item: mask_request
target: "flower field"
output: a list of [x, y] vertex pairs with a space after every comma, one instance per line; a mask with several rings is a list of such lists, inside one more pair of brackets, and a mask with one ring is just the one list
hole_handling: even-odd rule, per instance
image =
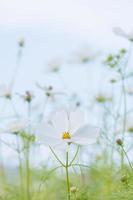
[[[93, 19], [94, 23], [87, 30], [87, 23], [80, 19], [87, 19], [97, 11], [96, 4], [93, 10], [93, 4], [77, 2], [71, 2], [63, 4], [57, 0], [57, 6], [54, 2], [51, 9], [51, 4], [47, 3], [46, 8], [50, 7], [50, 11], [45, 8], [46, 16], [42, 15], [42, 8], [37, 9], [36, 5], [43, 5], [41, 1], [38, 3], [33, 2], [33, 7], [27, 1], [27, 10], [23, 9], [15, 9], [17, 14], [12, 13], [14, 21], [10, 18], [9, 23], [11, 26], [5, 28], [0, 19], [5, 34], [2, 38], [11, 38], [3, 45], [1, 38], [0, 79], [0, 200], [121, 200], [133, 200], [133, 68], [132, 64], [133, 60], [133, 32], [120, 25], [125, 22], [116, 17], [114, 21], [109, 20], [110, 32], [111, 37], [101, 37], [102, 29], [98, 31], [100, 40], [93, 45], [88, 45], [87, 39], [84, 45], [79, 46], [81, 38], [84, 36], [91, 41], [91, 27], [93, 27], [97, 20]], [[27, 33], [27, 37], [22, 37], [16, 41], [16, 36], [13, 29], [17, 19], [17, 15], [20, 22], [17, 34], [25, 35]], [[30, 28], [31, 19], [36, 25], [39, 31], [39, 35], [33, 34], [34, 29]], [[42, 34], [39, 28], [42, 24], [41, 17], [45, 22], [45, 32], [42, 25]], [[104, 9], [102, 15], [104, 16], [111, 13], [109, 9]], [[38, 37], [45, 33], [45, 43]], [[71, 9], [68, 5], [76, 6], [75, 12]], [[88, 14], [88, 8], [89, 4], [93, 12]], [[66, 15], [66, 10], [69, 10], [71, 16]], [[26, 32], [24, 32], [22, 27], [26, 24]], [[54, 6], [57, 13], [52, 15]], [[20, 16], [22, 11], [29, 14]], [[119, 22], [123, 22], [118, 26], [112, 26]], [[117, 3], [113, 1], [112, 5], [117, 7]], [[82, 17], [79, 19], [80, 8]], [[101, 24], [105, 27], [103, 18]], [[15, 8], [19, 8], [18, 1], [17, 3]], [[108, 8], [107, 2], [103, 7]], [[98, 32], [94, 33], [94, 40]], [[0, 16], [5, 16], [3, 11]], [[79, 27], [84, 29], [82, 31], [77, 28]], [[90, 32], [90, 37], [85, 35]], [[58, 32], [55, 26], [59, 26]], [[79, 33], [78, 37], [73, 33]], [[102, 49], [98, 46], [102, 43]], [[24, 24], [21, 20], [25, 18]], [[110, 40], [107, 48], [106, 44]], [[125, 5], [123, 0], [123, 6], [120, 11]], [[78, 22], [76, 27], [75, 20]], [[31, 11], [34, 13], [30, 16]], [[48, 33], [46, 28], [49, 27]], [[34, 15], [37, 11], [38, 15]], [[11, 31], [9, 35], [8, 30]]]

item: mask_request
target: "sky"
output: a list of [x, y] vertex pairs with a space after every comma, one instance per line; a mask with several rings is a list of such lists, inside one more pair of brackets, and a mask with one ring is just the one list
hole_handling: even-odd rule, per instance
[[[112, 27], [119, 26], [128, 31], [132, 29], [132, 25], [133, 11], [132, 13], [133, 4], [133, 0], [100, 0], [102, 1], [95, 0], [91, 1], [91, 0], [38, 0], [0, 0], [0, 52], [1, 56], [0, 63], [0, 76], [1, 82], [7, 82], [9, 81], [15, 67], [17, 51], [17, 42], [22, 36], [26, 42], [22, 63], [22, 66], [18, 76], [18, 82], [19, 87], [26, 87], [26, 83], [31, 86], [36, 79], [40, 78], [40, 74], [45, 66], [49, 61], [51, 59], [56, 58], [68, 58], [74, 52], [82, 46], [87, 45], [93, 49], [105, 51], [123, 47], [127, 47], [127, 41], [114, 35], [112, 31]], [[28, 77], [32, 69], [32, 77]], [[26, 81], [24, 85], [23, 79]]]
[[132, 26], [131, 20], [132, 18], [132, 8], [133, 4], [132, 0], [116, 0], [118, 1], [112, 0], [107, 1], [105, 0], [98, 1], [96, 0], [92, 1], [88, 0], [66, 0], [68, 1], [62, 0], [27, 0], [29, 1], [23, 0], [24, 1], [18, 0], [13, 0], [10, 2], [7, 0], [0, 0], [0, 24], [2, 29], [22, 29], [35, 28], [33, 29], [41, 28], [58, 29], [63, 30], [69, 33], [74, 34], [88, 35], [90, 32], [94, 34], [98, 31], [98, 33], [109, 30], [112, 26], [116, 25], [125, 26], [125, 28]]
[[26, 42], [25, 55], [27, 62], [23, 68], [28, 74], [33, 67], [36, 74], [36, 70], [41, 69], [46, 62], [53, 57], [64, 57], [68, 56], [82, 45], [89, 45], [94, 48], [100, 49], [103, 48], [104, 50], [119, 47], [127, 46], [127, 42], [121, 38], [116, 37], [112, 32], [112, 27], [119, 26], [128, 31], [132, 29], [132, 25], [133, 11], [132, 13], [133, 4], [132, 0], [93, 0], [94, 1], [88, 0], [33, 0], [0, 0], [0, 51], [1, 55], [0, 66], [2, 77], [4, 77], [11, 72], [14, 66], [17, 52], [17, 46], [16, 44], [19, 38], [24, 37]]

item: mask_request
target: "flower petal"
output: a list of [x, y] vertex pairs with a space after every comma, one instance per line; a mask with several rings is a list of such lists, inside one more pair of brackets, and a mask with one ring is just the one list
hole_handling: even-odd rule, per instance
[[11, 93], [11, 86], [10, 85], [8, 86], [4, 84], [3, 84], [1, 85], [0, 86], [0, 97], [7, 96], [5, 95], [10, 95]]
[[88, 124], [86, 125], [85, 125], [79, 129], [77, 129], [79, 130], [75, 132], [72, 138], [74, 144], [75, 143], [81, 145], [87, 145], [92, 144], [96, 142], [99, 135], [99, 129]]
[[59, 111], [61, 112], [56, 112], [52, 117], [52, 121], [51, 119], [52, 124], [56, 130], [59, 136], [62, 132], [68, 131], [69, 125], [68, 119], [68, 115], [66, 111]]
[[77, 110], [75, 111], [70, 113], [69, 119], [70, 123], [70, 133], [72, 134], [78, 130], [79, 128], [85, 124], [85, 117], [84, 112], [80, 111], [82, 110]]
[[18, 121], [11, 122], [7, 125], [7, 129], [4, 131], [11, 133], [18, 132], [23, 130], [28, 127], [29, 123], [29, 121], [27, 120], [16, 120]]
[[57, 147], [61, 145], [62, 143], [62, 141], [60, 139], [46, 136], [47, 137], [44, 137], [42, 141], [41, 139], [39, 143], [41, 144], [45, 144], [46, 146], [50, 146], [54, 147], [58, 146]]
[[113, 30], [115, 34], [119, 35], [120, 36], [128, 38], [127, 32], [126, 34], [123, 30], [124, 29], [122, 29], [119, 27], [115, 27]]
[[51, 138], [51, 141], [53, 139], [57, 139], [57, 135], [56, 132], [57, 134], [56, 130], [52, 127], [52, 125], [42, 122], [37, 128], [36, 133], [37, 140], [42, 143], [42, 142], [46, 140], [46, 137]]

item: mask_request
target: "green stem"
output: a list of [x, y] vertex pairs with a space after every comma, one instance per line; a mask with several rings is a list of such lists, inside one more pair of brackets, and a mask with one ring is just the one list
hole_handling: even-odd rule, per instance
[[11, 83], [11, 89], [13, 89], [16, 79], [17, 73], [18, 75], [18, 70], [19, 70], [22, 56], [22, 48], [19, 48], [18, 51], [17, 56], [16, 65], [14, 71], [14, 73], [12, 77], [11, 81], [10, 85]]
[[16, 136], [17, 144], [18, 160], [19, 162], [19, 171], [20, 181], [20, 185], [22, 196], [24, 194], [24, 190], [23, 181], [23, 171], [22, 162], [20, 148], [19, 140], [18, 136]]
[[51, 147], [50, 145], [49, 147], [52, 153], [60, 164], [64, 167], [65, 167], [64, 163], [60, 160]]
[[74, 195], [74, 199], [77, 200], [77, 196], [75, 192]]
[[75, 166], [79, 167], [90, 168], [89, 166], [81, 164], [72, 164], [71, 166], [75, 167], [73, 166], [77, 167]]
[[[126, 128], [126, 120], [127, 114], [126, 116], [127, 111], [127, 107], [126, 103], [127, 105], [126, 99], [126, 95], [125, 82], [125, 78], [123, 74], [122, 75], [122, 85], [123, 97], [124, 109], [123, 113], [124, 111], [123, 116], [124, 114], [123, 119], [123, 125], [122, 140], [124, 145], [124, 142]], [[124, 153], [122, 148], [121, 155], [121, 167], [123, 170], [124, 162]]]
[[50, 175], [52, 173], [58, 169], [62, 167], [62, 166], [63, 165], [59, 166], [51, 170], [50, 171], [47, 175], [42, 177], [41, 180], [40, 184], [39, 185], [38, 194], [39, 194], [41, 190], [41, 186], [45, 183], [47, 179]]
[[70, 200], [71, 196], [70, 198], [70, 187], [69, 174], [68, 167], [69, 169], [68, 158], [68, 150], [66, 153], [66, 167], [65, 165], [66, 172], [66, 176], [67, 190], [67, 199]]
[[26, 171], [27, 175], [26, 173], [27, 183], [27, 188], [26, 186], [27, 190], [27, 200], [28, 200], [32, 199], [30, 197], [30, 174], [29, 161], [29, 147], [27, 147], [26, 158]]
[[2, 178], [4, 183], [6, 182], [6, 177], [4, 165], [3, 153], [2, 149], [3, 151], [2, 147], [1, 136], [0, 138], [0, 158], [1, 156], [0, 162], [0, 166], [2, 174]]
[[123, 146], [121, 146], [122, 148], [122, 150], [125, 155], [130, 166], [133, 171], [133, 167], [127, 154]]
[[77, 150], [72, 160], [69, 165], [70, 167], [72, 165], [76, 158], [78, 154], [79, 150], [79, 145], [77, 149]]
[[[127, 119], [126, 120], [127, 116], [127, 99], [126, 94], [125, 81], [126, 73], [126, 69], [128, 65], [129, 59], [131, 55], [132, 47], [132, 43], [129, 44], [128, 56], [126, 60], [125, 65], [123, 71], [120, 71], [122, 83], [123, 100], [124, 107], [123, 116], [124, 114], [123, 121], [123, 128], [122, 139], [124, 145], [125, 133], [126, 129], [126, 125]], [[123, 152], [124, 146], [121, 152], [121, 167], [123, 170], [124, 162], [124, 150]]]
[[[68, 153], [68, 149], [67, 148], [66, 155], [66, 164], [63, 163], [58, 157], [50, 146], [49, 147], [52, 153], [57, 160], [61, 165], [61, 166], [65, 168], [66, 172], [66, 176], [67, 190], [67, 200], [70, 200], [71, 196], [70, 195], [70, 187], [69, 174], [69, 170], [68, 170], [70, 166], [69, 161]], [[76, 152], [75, 156], [77, 154]], [[74, 161], [73, 159], [72, 162]], [[69, 148], [69, 145], [68, 146]]]
[[[26, 181], [27, 187], [26, 188], [27, 200], [30, 200], [31, 199], [30, 192], [30, 175], [31, 177], [30, 172], [30, 144], [29, 140], [26, 140]], [[28, 106], [28, 117], [30, 120], [31, 116], [31, 104], [29, 101]], [[31, 129], [30, 125], [29, 124], [28, 131], [30, 135]]]

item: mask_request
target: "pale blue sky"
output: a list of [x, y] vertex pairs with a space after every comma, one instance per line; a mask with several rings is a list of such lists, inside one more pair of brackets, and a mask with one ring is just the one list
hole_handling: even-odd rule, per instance
[[[116, 36], [112, 33], [112, 28], [115, 26], [121, 26], [127, 31], [133, 29], [132, 25], [133, 11], [132, 13], [133, 4], [133, 0], [112, 0], [108, 1], [104, 0], [99, 1], [95, 0], [91, 1], [91, 0], [40, 0], [11, 0], [13, 1], [5, 0], [0, 0], [0, 52], [1, 56], [0, 63], [0, 78], [2, 83], [3, 79], [6, 83], [9, 80], [16, 61], [17, 47], [17, 42], [19, 38], [24, 37], [26, 41], [26, 46], [24, 52], [24, 57], [22, 61], [22, 66], [19, 73], [18, 84], [21, 82], [23, 86], [21, 87], [25, 87], [25, 84], [31, 85], [36, 79], [40, 78], [41, 71], [49, 59], [57, 57], [68, 58], [71, 54], [71, 53], [85, 44], [87, 44], [96, 49], [109, 49], [121, 47], [126, 47], [128, 43], [123, 39]], [[32, 75], [30, 74], [32, 69]]]

